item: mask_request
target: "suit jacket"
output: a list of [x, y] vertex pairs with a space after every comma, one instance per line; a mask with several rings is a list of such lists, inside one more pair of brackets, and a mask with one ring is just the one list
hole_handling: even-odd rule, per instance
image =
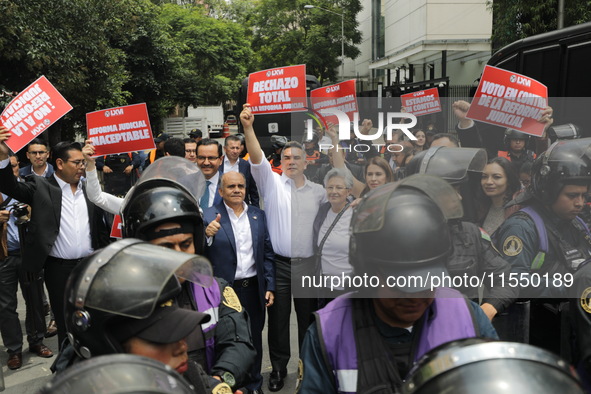
[[[253, 205], [260, 208], [258, 188], [255, 181], [251, 174], [250, 164], [251, 163], [241, 158], [238, 159], [239, 168], [239, 172], [245, 176], [246, 180], [246, 195], [245, 202], [249, 205]], [[220, 176], [224, 174], [224, 162], [222, 159], [222, 163], [219, 168]], [[218, 202], [214, 202], [215, 206]]]
[[[24, 178], [30, 175], [35, 175], [37, 174], [33, 174], [32, 168], [32, 164], [24, 167], [19, 170], [19, 175], [23, 178]], [[47, 172], [45, 176], [46, 178], [50, 178], [53, 174], [54, 170], [53, 166], [49, 163], [47, 163], [48, 168]]]
[[[37, 272], [44, 268], [45, 261], [57, 238], [60, 228], [62, 193], [54, 176], [48, 178], [36, 176], [28, 177], [26, 182], [18, 182], [14, 176], [11, 167], [0, 169], [0, 191], [19, 201], [31, 205], [31, 219], [27, 226], [27, 231], [24, 241], [24, 250], [22, 250], [22, 267], [28, 271]], [[105, 223], [102, 210], [89, 201], [84, 191], [90, 223], [92, 246], [97, 249], [109, 243], [109, 230]]]
[[[222, 202], [209, 208], [204, 211], [204, 219], [206, 226], [217, 217], [217, 213], [221, 214], [220, 224], [221, 228], [215, 236], [211, 246], [207, 246], [205, 253], [212, 263], [214, 271], [214, 276], [223, 278], [232, 285], [234, 281], [237, 267], [237, 254], [236, 243], [226, 205]], [[257, 275], [259, 296], [263, 306], [266, 291], [275, 291], [275, 276], [274, 255], [267, 227], [265, 213], [257, 207], [249, 206], [247, 213], [251, 229], [253, 245], [253, 254]]]

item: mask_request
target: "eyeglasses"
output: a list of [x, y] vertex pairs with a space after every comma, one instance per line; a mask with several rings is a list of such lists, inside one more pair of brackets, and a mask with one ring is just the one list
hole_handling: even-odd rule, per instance
[[27, 153], [30, 153], [28, 154], [35, 155], [43, 155], [48, 153], [48, 151], [31, 151]]
[[77, 167], [82, 167], [86, 166], [86, 161], [84, 160], [67, 160], [67, 161], [72, 163]]
[[197, 160], [199, 161], [203, 161], [207, 160], [211, 162], [216, 160], [220, 157], [218, 156], [197, 156]]
[[337, 190], [335, 191], [339, 191], [339, 192], [344, 190], [347, 189], [346, 187], [342, 186], [330, 186], [325, 189], [330, 192]]

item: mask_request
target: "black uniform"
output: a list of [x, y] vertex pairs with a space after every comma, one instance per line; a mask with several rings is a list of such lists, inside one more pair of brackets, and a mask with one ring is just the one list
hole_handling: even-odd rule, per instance
[[[447, 263], [447, 269], [451, 277], [461, 276], [484, 278], [485, 291], [482, 303], [489, 303], [500, 313], [510, 305], [518, 295], [518, 290], [508, 287], [501, 286], [501, 275], [508, 275], [511, 269], [510, 264], [502, 258], [492, 244], [490, 236], [482, 229], [470, 222], [456, 220], [449, 222], [453, 245], [453, 252]], [[478, 302], [478, 286], [469, 285], [455, 288], [474, 301]]]

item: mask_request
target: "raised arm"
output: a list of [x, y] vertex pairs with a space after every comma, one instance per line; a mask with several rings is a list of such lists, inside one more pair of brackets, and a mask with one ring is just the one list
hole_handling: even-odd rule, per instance
[[86, 174], [87, 180], [86, 189], [88, 198], [92, 203], [106, 211], [113, 214], [120, 214], [120, 209], [123, 202], [123, 199], [104, 192], [103, 192], [99, 182], [96, 169], [95, 160], [92, 156], [96, 153], [91, 140], [87, 140], [85, 145], [82, 150], [82, 152], [86, 161]]
[[240, 119], [243, 126], [245, 139], [246, 147], [249, 153], [251, 163], [255, 164], [259, 164], [263, 161], [264, 155], [262, 149], [258, 140], [255, 134], [253, 126], [254, 120], [254, 116], [251, 111], [248, 103], [246, 103], [240, 115]]

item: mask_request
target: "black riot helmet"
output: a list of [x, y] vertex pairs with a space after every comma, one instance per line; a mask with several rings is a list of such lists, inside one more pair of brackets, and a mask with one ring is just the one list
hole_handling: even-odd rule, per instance
[[[399, 182], [387, 184], [373, 190], [364, 197], [354, 214], [351, 224], [352, 238], [350, 244], [350, 259], [356, 275], [372, 274], [388, 275], [441, 275], [445, 270], [445, 265], [452, 248], [452, 244], [447, 223], [447, 219], [460, 218], [463, 214], [461, 202], [455, 190], [445, 181], [439, 178], [427, 175], [414, 175]], [[398, 286], [401, 290], [410, 293], [427, 289], [417, 286], [406, 287]]]
[[187, 394], [196, 393], [188, 382], [172, 368], [158, 361], [145, 357], [127, 354], [114, 354], [97, 357], [75, 364], [62, 373], [58, 375], [43, 387], [39, 393], [44, 394], [61, 394], [102, 392], [112, 394], [135, 393], [172, 393]]
[[425, 151], [419, 152], [405, 167], [407, 175], [418, 174], [426, 174], [440, 177], [447, 181], [458, 189], [462, 197], [462, 203], [464, 211], [464, 220], [471, 221], [476, 220], [477, 213], [475, 193], [480, 187], [482, 172], [487, 162], [487, 155], [485, 149], [475, 148], [433, 147]]
[[585, 139], [565, 140], [558, 141], [551, 145], [549, 149], [537, 158], [532, 166], [532, 188], [534, 196], [544, 204], [549, 205], [555, 201], [564, 186], [569, 184], [586, 185], [591, 184], [591, 138], [583, 138]]
[[445, 392], [460, 394], [485, 393], [489, 394], [520, 393], [532, 393], [547, 394], [562, 393], [583, 394], [584, 390], [569, 363], [549, 351], [526, 344], [494, 341], [477, 338], [469, 338], [444, 344], [430, 351], [410, 371], [402, 390], [404, 394], [437, 394]]
[[[196, 316], [184, 316], [183, 313], [194, 311], [181, 311], [168, 302], [181, 292], [180, 278], [205, 287], [210, 286], [213, 280], [211, 264], [205, 258], [172, 250], [135, 239], [129, 238], [115, 242], [87, 257], [75, 267], [70, 275], [66, 288], [65, 322], [69, 340], [80, 357], [87, 358], [102, 354], [123, 353], [121, 342], [133, 336], [145, 336], [148, 341], [156, 334], [147, 330], [145, 323], [154, 327], [157, 321], [166, 317], [172, 322], [167, 323], [169, 340], [183, 339], [184, 331], [172, 332], [178, 329], [186, 330], [186, 326], [180, 327], [179, 320], [190, 319], [195, 323]], [[203, 320], [207, 315], [197, 317]]]
[[523, 132], [513, 129], [509, 128], [505, 130], [503, 142], [508, 149], [510, 142], [510, 140], [517, 139], [522, 139], [526, 141], [526, 144], [530, 137], [531, 136]]
[[206, 187], [205, 178], [196, 165], [183, 158], [170, 156], [159, 159], [147, 168], [138, 182], [127, 194], [122, 207], [122, 227], [123, 237], [133, 237], [151, 241], [150, 231], [159, 225], [168, 222], [179, 223], [186, 231], [194, 234], [195, 253], [203, 255], [205, 240], [204, 225], [198, 202]]

